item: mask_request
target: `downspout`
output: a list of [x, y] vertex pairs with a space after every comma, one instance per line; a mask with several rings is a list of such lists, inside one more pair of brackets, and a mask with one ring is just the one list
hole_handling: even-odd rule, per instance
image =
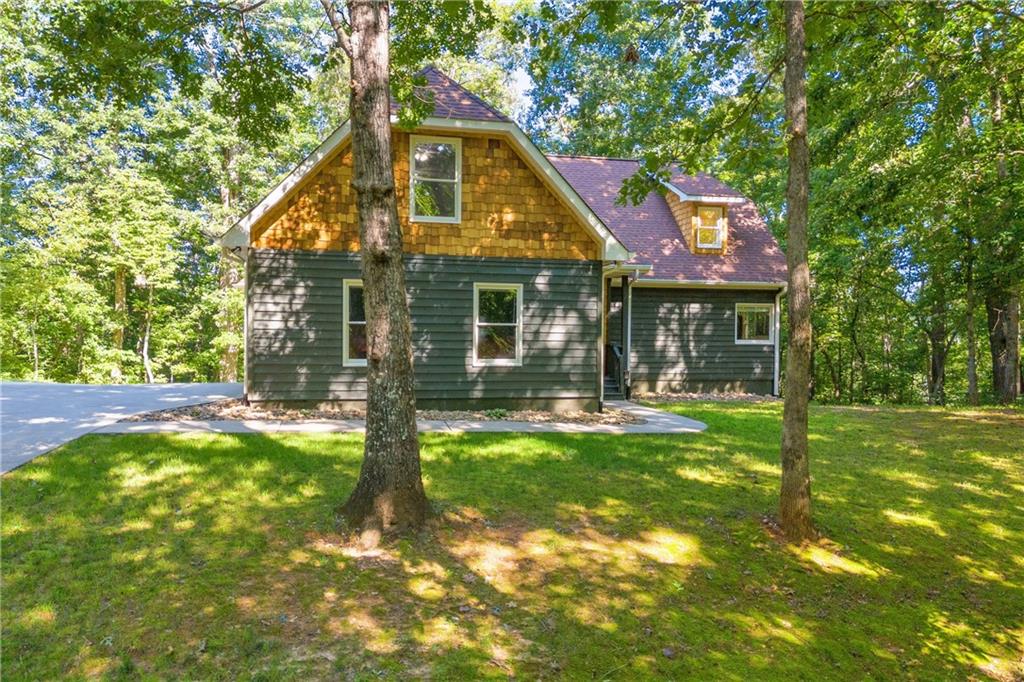
[[624, 379], [624, 395], [627, 401], [631, 398], [631, 385], [632, 381], [631, 370], [631, 346], [632, 324], [632, 283], [638, 278], [638, 273], [634, 271], [628, 278], [624, 292], [624, 303], [623, 303], [625, 323], [625, 332], [623, 340], [623, 352], [625, 368]]
[[780, 393], [780, 336], [781, 322], [780, 318], [781, 306], [781, 298], [785, 289], [780, 289], [775, 297], [774, 308], [774, 351], [773, 396], [778, 397]]

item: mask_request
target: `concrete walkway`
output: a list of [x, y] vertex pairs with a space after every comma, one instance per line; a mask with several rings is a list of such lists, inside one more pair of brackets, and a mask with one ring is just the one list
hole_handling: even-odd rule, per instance
[[54, 448], [80, 436], [138, 413], [204, 403], [222, 399], [241, 397], [242, 385], [235, 383], [125, 385], [91, 385], [19, 382], [3, 382], [0, 386], [0, 471], [7, 472]]
[[[465, 433], [481, 432], [500, 433], [587, 433], [610, 434], [673, 434], [698, 433], [707, 429], [704, 423], [674, 414], [624, 401], [608, 401], [606, 405], [629, 412], [646, 420], [645, 424], [599, 424], [532, 422], [497, 420], [418, 420], [418, 430], [424, 432]], [[171, 433], [356, 433], [365, 431], [364, 420], [318, 420], [296, 421], [253, 420], [239, 421], [216, 420], [206, 421], [183, 420], [158, 422], [119, 422], [97, 429], [96, 433], [117, 434]]]

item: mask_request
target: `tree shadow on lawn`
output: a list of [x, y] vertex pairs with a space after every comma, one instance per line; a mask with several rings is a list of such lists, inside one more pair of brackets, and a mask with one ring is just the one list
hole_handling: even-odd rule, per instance
[[976, 422], [909, 415], [891, 420], [815, 410], [812, 459], [817, 518], [833, 541], [796, 551], [777, 545], [762, 528], [761, 518], [777, 504], [777, 406], [687, 407], [685, 413], [712, 425], [703, 436], [431, 435], [422, 440], [427, 489], [440, 513], [427, 532], [364, 554], [338, 536], [334, 511], [356, 481], [362, 440], [352, 436], [89, 436], [3, 479], [3, 671], [12, 679], [98, 674], [242, 678], [566, 677], [570, 678], [846, 676], [856, 675], [1011, 676], [1021, 652], [1024, 560], [1020, 497], [1024, 476], [1008, 441], [991, 438]]

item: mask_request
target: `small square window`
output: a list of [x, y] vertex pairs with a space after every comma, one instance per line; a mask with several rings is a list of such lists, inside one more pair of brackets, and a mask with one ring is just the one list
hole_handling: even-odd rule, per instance
[[699, 206], [697, 210], [697, 248], [717, 249], [722, 247], [725, 224], [723, 207], [718, 206]]
[[774, 343], [774, 306], [770, 304], [736, 304], [736, 344], [756, 344], [761, 345]]
[[474, 365], [500, 365], [517, 366], [522, 364], [522, 285], [512, 284], [474, 284]]
[[360, 280], [344, 280], [343, 310], [343, 366], [365, 366], [367, 362], [367, 344], [366, 321], [363, 284]]
[[455, 223], [460, 221], [461, 213], [461, 140], [454, 138], [439, 138], [412, 136], [410, 146], [410, 160], [411, 220], [421, 222], [442, 222]]

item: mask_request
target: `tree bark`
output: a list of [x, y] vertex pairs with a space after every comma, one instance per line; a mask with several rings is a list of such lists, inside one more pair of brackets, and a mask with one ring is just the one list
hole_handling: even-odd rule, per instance
[[[222, 249], [219, 264], [219, 274], [220, 302], [217, 314], [217, 325], [232, 338], [240, 337], [242, 333], [233, 314], [231, 303], [233, 290], [241, 278], [240, 269], [236, 261], [226, 249]], [[233, 211], [237, 203], [237, 188], [239, 184], [235, 148], [227, 145], [222, 151], [222, 183], [220, 190], [225, 229], [230, 227], [234, 217]], [[218, 373], [221, 382], [238, 382], [239, 344], [231, 342], [223, 345], [220, 352]]]
[[812, 339], [810, 277], [808, 254], [809, 151], [807, 137], [807, 105], [805, 85], [805, 54], [804, 5], [802, 0], [795, 0], [785, 3], [786, 53], [784, 89], [788, 141], [787, 230], [789, 348], [787, 354], [787, 389], [785, 397], [781, 449], [782, 476], [779, 509], [780, 526], [788, 542], [800, 542], [815, 537], [811, 514], [811, 495], [808, 450], [809, 369]]
[[350, 0], [348, 4], [351, 27], [351, 78], [350, 107], [352, 124], [353, 184], [357, 202], [368, 341], [367, 378], [367, 420], [363, 462], [356, 487], [341, 509], [350, 524], [360, 529], [363, 545], [373, 545], [390, 526], [398, 529], [421, 527], [429, 510], [422, 482], [415, 414], [410, 315], [407, 302], [402, 249], [402, 235], [397, 212], [392, 155], [389, 74], [389, 3], [381, 0]]
[[122, 265], [117, 265], [114, 271], [114, 317], [115, 325], [112, 342], [115, 349], [118, 353], [116, 363], [111, 370], [111, 377], [114, 382], [120, 382], [123, 376], [120, 353], [123, 349], [125, 332], [125, 317], [127, 309], [126, 278], [126, 268]]
[[977, 377], [977, 341], [975, 317], [975, 311], [977, 304], [975, 292], [973, 238], [970, 232], [966, 236], [966, 316], [967, 338], [967, 403], [976, 406], [980, 404]]
[[947, 329], [947, 306], [945, 296], [945, 283], [940, 269], [936, 268], [931, 274], [932, 297], [930, 323], [926, 332], [930, 357], [928, 377], [928, 399], [930, 405], [945, 405], [945, 399], [946, 359], [948, 354]]
[[144, 331], [141, 347], [141, 352], [146, 378], [146, 382], [150, 384], [154, 383], [154, 375], [151, 360], [149, 356], [149, 345], [151, 333], [153, 312], [153, 287], [150, 286], [148, 292], [148, 302], [145, 316]]

